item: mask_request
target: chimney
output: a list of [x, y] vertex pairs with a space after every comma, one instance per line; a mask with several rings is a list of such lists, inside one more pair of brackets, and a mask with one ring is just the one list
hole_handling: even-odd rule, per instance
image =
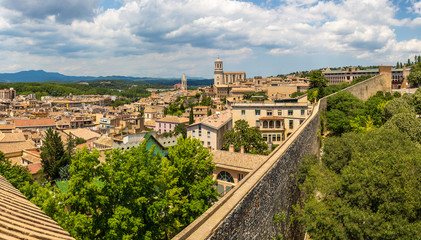
[[235, 152], [234, 145], [229, 145], [229, 152]]
[[241, 153], [245, 153], [245, 147], [243, 146], [241, 146], [241, 150], [240, 151]]

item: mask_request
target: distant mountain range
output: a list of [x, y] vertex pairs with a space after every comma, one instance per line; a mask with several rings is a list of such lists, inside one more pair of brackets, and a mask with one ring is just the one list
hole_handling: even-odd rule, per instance
[[[109, 79], [110, 80], [138, 81], [141, 81], [157, 84], [172, 85], [181, 82], [181, 78], [163, 78], [141, 77], [119, 76], [102, 76], [98, 77], [88, 76], [69, 76], [54, 72], [46, 72], [42, 70], [30, 70], [28, 71], [23, 71], [15, 73], [0, 73], [0, 82], [10, 83], [23, 82], [53, 82], [57, 81], [74, 82], [80, 82]], [[193, 86], [204, 86], [213, 84], [213, 79], [207, 79], [199, 77], [187, 77], [188, 81], [188, 85]]]

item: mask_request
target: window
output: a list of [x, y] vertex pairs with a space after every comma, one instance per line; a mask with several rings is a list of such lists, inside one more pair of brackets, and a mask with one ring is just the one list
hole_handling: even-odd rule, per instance
[[260, 115], [260, 110], [255, 110], [255, 115], [258, 116]]
[[192, 136], [195, 137], [195, 130], [192, 131]]
[[265, 134], [263, 134], [263, 139], [266, 143], [267, 141], [267, 135]]
[[161, 128], [161, 123], [159, 123], [159, 128]]
[[282, 116], [282, 110], [279, 109], [278, 112], [278, 116]]
[[272, 141], [275, 142], [276, 141], [276, 137], [275, 133], [272, 137]]
[[281, 141], [281, 135], [279, 134], [277, 134], [277, 141]]
[[210, 138], [210, 131], [207, 132], [207, 137]]
[[231, 174], [225, 171], [221, 171], [217, 176], [217, 180], [223, 181], [226, 182], [234, 183], [234, 182], [233, 178]]
[[209, 147], [211, 144], [211, 142], [208, 141], [207, 144]]
[[301, 110], [301, 115], [305, 115], [305, 110]]
[[293, 129], [293, 120], [289, 120], [289, 129]]
[[238, 174], [238, 181], [242, 180], [244, 178], [243, 174]]
[[288, 110], [288, 114], [289, 116], [293, 115], [293, 110]]
[[245, 110], [241, 110], [241, 115], [244, 116], [245, 116]]
[[202, 134], [200, 133], [202, 133], [201, 130], [198, 131], [198, 135], [200, 138]]
[[272, 111], [267, 111], [267, 116], [272, 116]]
[[164, 128], [166, 128], [166, 123], [164, 123]]

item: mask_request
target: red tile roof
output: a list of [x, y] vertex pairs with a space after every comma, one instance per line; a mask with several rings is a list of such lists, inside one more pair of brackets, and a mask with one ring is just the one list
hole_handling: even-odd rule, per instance
[[33, 164], [27, 165], [27, 167], [29, 171], [32, 175], [37, 173], [38, 171], [42, 169], [41, 163], [37, 163]]
[[43, 119], [24, 119], [16, 120], [14, 121], [15, 127], [29, 127], [46, 126], [55, 126], [56, 124], [53, 118], [45, 118]]

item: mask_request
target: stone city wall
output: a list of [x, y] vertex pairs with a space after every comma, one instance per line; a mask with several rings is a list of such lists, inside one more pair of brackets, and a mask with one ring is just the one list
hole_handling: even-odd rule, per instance
[[[320, 148], [319, 135], [320, 115], [326, 111], [327, 96], [314, 105], [312, 115], [304, 121], [297, 131], [290, 135], [283, 144], [278, 147], [259, 168], [250, 173], [234, 188], [191, 224], [172, 239], [271, 239], [282, 236], [283, 239], [303, 239], [304, 235], [301, 228], [294, 219], [293, 208], [300, 200], [300, 193], [295, 176], [302, 157], [308, 154], [319, 154]], [[341, 91], [348, 91], [361, 99], [366, 100], [378, 91], [391, 91], [391, 74], [386, 72], [357, 84]]]

